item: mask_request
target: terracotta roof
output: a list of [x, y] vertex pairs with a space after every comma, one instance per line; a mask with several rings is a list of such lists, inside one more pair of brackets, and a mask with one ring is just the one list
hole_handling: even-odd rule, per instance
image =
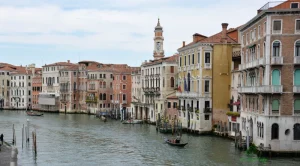
[[[209, 37], [208, 37], [196, 42], [192, 42], [188, 44], [183, 47], [179, 47], [182, 48], [183, 48], [187, 46], [192, 45], [196, 43], [221, 43], [222, 35], [222, 31], [220, 32]], [[239, 27], [233, 28], [228, 29], [226, 33], [227, 35], [227, 42], [230, 43], [237, 43], [239, 42], [231, 38], [228, 34], [234, 31], [239, 30], [237, 29], [241, 27], [240, 25]]]
[[177, 58], [179, 55], [178, 54], [174, 54], [173, 56], [161, 58], [162, 59], [153, 60], [149, 62], [142, 64], [142, 66], [148, 66], [158, 64], [164, 62], [175, 62]]
[[42, 66], [42, 67], [55, 66], [66, 66], [75, 65], [73, 63], [67, 62], [57, 62], [55, 63], [54, 63]]
[[178, 97], [176, 96], [169, 96], [171, 97], [167, 97], [167, 99], [178, 99]]
[[71, 65], [66, 67], [62, 69], [59, 70], [61, 71], [71, 71], [78, 70], [79, 69], [79, 65], [75, 64], [73, 64]]
[[5, 67], [0, 67], [0, 71], [13, 71], [16, 70], [8, 66], [3, 66]]

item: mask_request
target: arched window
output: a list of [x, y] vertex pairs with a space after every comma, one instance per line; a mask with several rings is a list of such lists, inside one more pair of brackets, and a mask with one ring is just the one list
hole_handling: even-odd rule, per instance
[[295, 101], [294, 99], [294, 114], [299, 114], [300, 112], [300, 99], [296, 99]]
[[100, 88], [102, 88], [103, 83], [101, 81], [100, 84]]
[[99, 97], [99, 101], [100, 100], [104, 99], [102, 98], [102, 96], [103, 98], [102, 93], [100, 93]]
[[293, 128], [294, 132], [294, 140], [300, 140], [300, 124], [298, 123], [297, 122], [294, 126], [294, 130]]
[[76, 82], [74, 82], [73, 85], [74, 90], [76, 90]]
[[296, 86], [300, 86], [300, 69], [296, 69], [294, 73], [294, 85]]
[[279, 127], [277, 123], [273, 123], [275, 124], [272, 124], [271, 135], [271, 139], [279, 139]]
[[171, 81], [170, 79], [171, 83], [171, 87], [174, 87], [174, 77], [171, 77]]
[[114, 83], [110, 82], [110, 88], [113, 88], [113, 84]]
[[272, 85], [280, 85], [280, 71], [277, 69], [276, 69], [272, 71]]
[[276, 99], [272, 101], [272, 114], [278, 114], [279, 112], [279, 101]]
[[106, 88], [106, 82], [103, 82], [103, 88]]
[[266, 55], [266, 45], [264, 41], [263, 48], [263, 57], [267, 56]]
[[273, 56], [275, 57], [279, 57], [280, 55], [280, 42], [279, 41], [275, 41], [274, 43], [273, 41]]
[[103, 96], [103, 100], [106, 100], [106, 93], [104, 93]]
[[295, 56], [300, 56], [300, 41], [297, 41], [295, 44]]
[[260, 45], [258, 45], [257, 48], [257, 59], [261, 58], [260, 57]]

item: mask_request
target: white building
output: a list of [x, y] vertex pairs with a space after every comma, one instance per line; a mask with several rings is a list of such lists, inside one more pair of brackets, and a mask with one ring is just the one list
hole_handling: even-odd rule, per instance
[[13, 109], [30, 109], [32, 106], [32, 79], [34, 71], [34, 65], [28, 68], [20, 67], [18, 68], [10, 74], [11, 78], [10, 84], [10, 107]]
[[59, 102], [60, 90], [59, 77], [60, 77], [59, 73], [60, 69], [62, 69], [68, 66], [74, 65], [68, 60], [68, 62], [59, 62], [43, 66], [42, 73], [42, 93], [40, 93], [39, 98], [40, 110], [45, 111], [58, 112], [59, 110]]

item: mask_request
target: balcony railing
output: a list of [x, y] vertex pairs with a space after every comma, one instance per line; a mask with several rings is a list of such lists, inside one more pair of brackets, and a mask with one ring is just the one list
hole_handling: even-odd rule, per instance
[[294, 64], [300, 64], [300, 56], [294, 56]]
[[205, 63], [204, 66], [205, 69], [211, 69], [211, 63]]
[[282, 93], [283, 91], [282, 85], [266, 85], [262, 86], [249, 86], [239, 87], [238, 90], [239, 93]]
[[274, 65], [282, 65], [283, 63], [283, 56], [276, 57], [274, 56], [272, 57], [271, 58], [271, 64]]
[[92, 97], [86, 96], [86, 103], [97, 103], [98, 102], [97, 97]]
[[179, 93], [181, 92], [176, 92], [176, 96], [181, 97], [195, 98], [200, 97], [200, 94], [196, 92], [185, 92]]
[[296, 93], [300, 93], [300, 85], [294, 85], [293, 88], [293, 92]]
[[264, 5], [264, 6], [259, 9], [259, 11], [267, 10], [276, 6], [286, 1], [276, 1], [274, 2], [269, 2]]
[[205, 113], [211, 113], [212, 112], [212, 108], [204, 108], [203, 111]]

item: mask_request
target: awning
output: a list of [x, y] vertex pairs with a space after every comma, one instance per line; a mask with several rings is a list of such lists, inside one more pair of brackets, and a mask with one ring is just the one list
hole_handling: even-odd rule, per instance
[[248, 48], [252, 48], [256, 46], [256, 44], [255, 44], [248, 46]]
[[238, 102], [234, 102], [233, 105], [240, 105], [240, 101], [236, 101]]

